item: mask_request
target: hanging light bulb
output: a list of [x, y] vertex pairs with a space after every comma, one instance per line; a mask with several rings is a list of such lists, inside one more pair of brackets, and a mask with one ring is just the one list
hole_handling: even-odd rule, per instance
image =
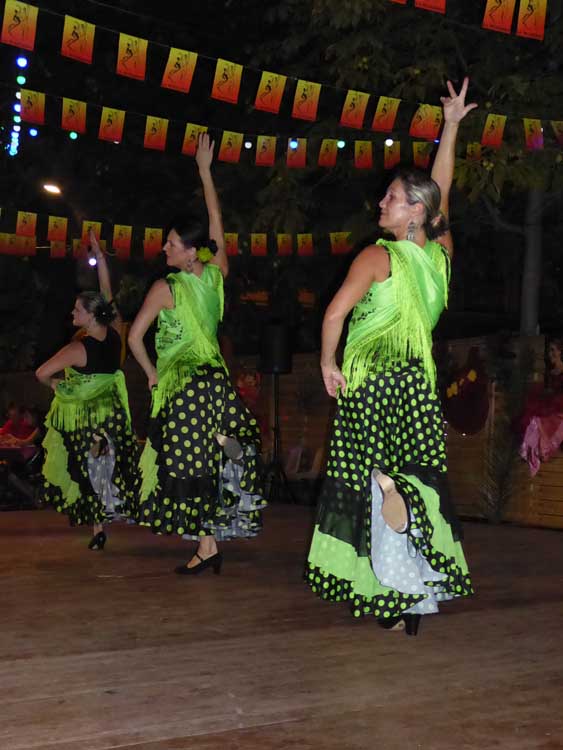
[[297, 139], [295, 138], [291, 138], [289, 142], [289, 147], [294, 150], [297, 149], [299, 144]]
[[344, 140], [341, 139], [337, 141], [337, 146], [339, 149], [343, 149], [345, 147], [346, 143]]
[[394, 142], [392, 138], [388, 138], [384, 141], [385, 145], [385, 146], [389, 147], [393, 146]]

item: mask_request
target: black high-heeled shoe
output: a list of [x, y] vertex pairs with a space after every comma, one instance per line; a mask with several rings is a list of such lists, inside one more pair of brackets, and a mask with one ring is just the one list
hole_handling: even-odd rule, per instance
[[421, 614], [405, 614], [403, 617], [405, 624], [405, 631], [406, 635], [412, 636], [416, 636], [418, 632], [419, 627], [421, 620]]
[[102, 531], [93, 536], [88, 545], [88, 549], [101, 551], [104, 547], [107, 538], [105, 533]]
[[220, 574], [223, 560], [222, 553], [218, 552], [207, 559], [202, 558], [196, 551], [195, 555], [201, 562], [197, 565], [190, 568], [186, 565], [182, 565], [175, 568], [175, 573], [182, 575], [196, 575], [211, 567], [216, 575]]
[[[377, 621], [380, 626], [384, 629], [389, 630], [396, 628], [396, 631], [400, 631], [404, 630], [404, 616], [396, 616], [398, 617], [382, 618], [378, 618]], [[403, 627], [395, 627], [400, 625], [403, 624]]]

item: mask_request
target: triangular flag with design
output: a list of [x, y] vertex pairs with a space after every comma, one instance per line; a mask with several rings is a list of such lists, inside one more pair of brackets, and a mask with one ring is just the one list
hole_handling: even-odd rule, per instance
[[267, 233], [251, 233], [251, 254], [255, 256], [267, 256]]
[[230, 131], [224, 131], [222, 138], [218, 156], [218, 160], [227, 162], [236, 163], [239, 161], [243, 140], [243, 134], [241, 133]]
[[334, 167], [336, 163], [338, 147], [337, 149], [337, 139], [322, 139], [318, 160], [318, 165], [324, 167]]
[[87, 64], [91, 64], [92, 60], [96, 25], [65, 14], [65, 19], [60, 51], [63, 56], [74, 59]]
[[35, 213], [24, 211], [18, 211], [17, 215], [16, 232], [15, 232], [17, 236], [23, 236], [32, 237], [36, 235], [37, 214]]
[[482, 152], [482, 148], [480, 142], [471, 142], [467, 144], [467, 148], [466, 157], [468, 161], [480, 161]]
[[536, 150], [543, 149], [544, 145], [543, 130], [541, 123], [541, 120], [537, 119], [523, 118], [523, 122], [526, 142], [526, 146], [528, 150]]
[[544, 40], [545, 25], [547, 10], [547, 0], [521, 0], [516, 34], [520, 36], [538, 40]]
[[27, 89], [21, 89], [21, 111], [20, 113], [22, 121], [38, 124], [44, 124], [45, 116], [45, 94]]
[[225, 251], [228, 256], [237, 256], [239, 251], [238, 246], [238, 233], [225, 233], [224, 237], [225, 239]]
[[314, 252], [313, 243], [313, 235], [310, 233], [298, 233], [297, 236], [297, 252], [299, 256], [312, 256]]
[[446, 10], [446, 0], [415, 0], [415, 7], [445, 14]]
[[421, 104], [412, 119], [409, 131], [410, 136], [414, 138], [422, 138], [428, 140], [434, 140], [438, 137], [443, 119], [442, 108], [437, 106], [426, 104]]
[[129, 257], [131, 245], [132, 231], [132, 226], [128, 225], [114, 225], [112, 244], [113, 249], [118, 250], [117, 257]]
[[163, 232], [162, 228], [155, 228], [145, 227], [143, 246], [145, 258], [150, 258], [159, 254], [163, 246]]
[[27, 50], [32, 51], [34, 47], [36, 32], [38, 11], [37, 7], [15, 0], [6, 0], [0, 42]]
[[233, 104], [237, 104], [240, 89], [243, 66], [223, 59], [218, 59], [216, 67], [215, 77], [211, 94], [211, 97], [220, 100]]
[[99, 139], [120, 143], [122, 139], [125, 117], [125, 111], [103, 106], [102, 111], [98, 135]]
[[291, 234], [283, 233], [277, 233], [277, 245], [278, 255], [283, 256], [289, 256], [293, 255], [293, 243]]
[[83, 220], [82, 225], [81, 241], [85, 242], [89, 242], [89, 234], [91, 229], [92, 229], [97, 240], [100, 241], [101, 231], [101, 222], [97, 221], [87, 220]]
[[118, 74], [138, 80], [144, 80], [146, 73], [146, 61], [148, 41], [144, 39], [129, 35], [124, 33], [120, 33], [116, 71]]
[[47, 240], [52, 241], [60, 241], [65, 242], [67, 237], [68, 225], [68, 220], [66, 217], [50, 216], [49, 215], [48, 224]]
[[187, 123], [182, 148], [182, 154], [195, 156], [198, 146], [199, 134], [207, 132], [208, 128], [207, 126], [199, 125], [191, 123]]
[[321, 88], [321, 84], [316, 83], [303, 80], [298, 80], [296, 88], [292, 113], [292, 117], [305, 120], [312, 121], [316, 120]]
[[511, 33], [512, 22], [513, 18], [516, 0], [487, 0], [487, 4], [485, 10], [482, 23], [482, 28], [507, 34]]
[[497, 114], [489, 114], [486, 120], [481, 140], [481, 145], [495, 148], [499, 148], [502, 144], [504, 129], [506, 121], [506, 116]]
[[[286, 163], [289, 168], [304, 168], [306, 165], [306, 155], [307, 139], [305, 138], [288, 139], [288, 146], [287, 150]], [[295, 141], [297, 145], [295, 148], [290, 144]]]
[[398, 110], [401, 100], [396, 98], [380, 96], [372, 124], [372, 130], [382, 132], [390, 132], [393, 130]]
[[387, 170], [392, 169], [400, 163], [400, 141], [393, 141], [390, 145], [386, 144], [384, 146], [384, 168]]
[[63, 97], [62, 103], [61, 122], [61, 128], [70, 131], [75, 131], [79, 133], [86, 133], [87, 103], [82, 101]]
[[274, 165], [276, 156], [276, 146], [277, 138], [274, 136], [267, 136], [261, 135], [257, 137], [256, 152], [256, 157], [255, 162], [257, 166], [261, 166], [270, 167]]
[[350, 236], [350, 232], [330, 232], [331, 254], [344, 254], [351, 251]]
[[50, 240], [50, 258], [66, 258], [66, 242], [61, 240]]
[[144, 140], [144, 147], [161, 151], [165, 150], [169, 119], [152, 116], [147, 116]]
[[162, 79], [161, 86], [170, 89], [185, 93], [189, 93], [192, 82], [198, 57], [197, 53], [172, 47], [170, 49], [168, 61]]
[[340, 121], [340, 125], [359, 129], [362, 128], [365, 113], [369, 99], [369, 94], [353, 90], [349, 90], [347, 94], [341, 115]]
[[373, 166], [373, 146], [371, 141], [366, 141], [361, 140], [355, 141], [354, 148], [354, 164], [357, 169], [371, 169]]
[[256, 109], [277, 114], [280, 108], [286, 82], [286, 76], [265, 71], [262, 74], [261, 79], [256, 96], [254, 107]]
[[420, 142], [416, 141], [412, 143], [413, 149], [413, 162], [416, 167], [422, 169], [427, 169], [429, 165], [432, 148], [432, 143], [425, 141]]

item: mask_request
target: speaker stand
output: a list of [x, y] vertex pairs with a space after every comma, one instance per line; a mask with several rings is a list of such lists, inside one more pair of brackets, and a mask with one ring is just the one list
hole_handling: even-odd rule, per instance
[[281, 461], [280, 440], [279, 403], [279, 373], [273, 372], [274, 399], [274, 415], [273, 438], [273, 453], [272, 460], [265, 469], [265, 481], [268, 488], [267, 495], [268, 502], [275, 502], [281, 499], [285, 496], [289, 498], [291, 502], [296, 503], [295, 497], [292, 491], [286, 474]]

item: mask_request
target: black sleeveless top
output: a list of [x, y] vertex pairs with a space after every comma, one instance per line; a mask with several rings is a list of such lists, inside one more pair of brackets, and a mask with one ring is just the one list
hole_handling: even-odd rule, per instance
[[84, 374], [105, 373], [113, 373], [120, 368], [121, 348], [121, 340], [120, 336], [114, 328], [108, 326], [105, 340], [100, 341], [88, 335], [80, 340], [86, 349], [87, 361], [85, 367], [73, 367], [76, 371]]

